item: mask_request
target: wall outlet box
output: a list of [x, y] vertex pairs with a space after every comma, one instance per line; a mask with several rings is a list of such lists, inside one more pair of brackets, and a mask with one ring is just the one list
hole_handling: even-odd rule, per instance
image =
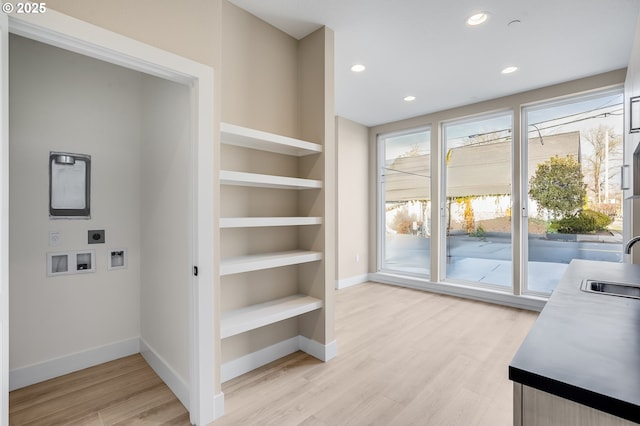
[[88, 244], [94, 244], [105, 243], [105, 231], [103, 230], [89, 230], [88, 233]]
[[127, 248], [113, 248], [108, 251], [108, 270], [123, 269], [127, 267], [128, 259], [127, 252]]
[[47, 252], [47, 276], [53, 276], [86, 273], [92, 273], [96, 271], [95, 250], [83, 250], [81, 251], [55, 252]]

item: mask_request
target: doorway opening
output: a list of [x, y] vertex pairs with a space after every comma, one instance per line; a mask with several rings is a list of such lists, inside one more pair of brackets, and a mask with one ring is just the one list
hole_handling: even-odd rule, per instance
[[[50, 11], [37, 25], [9, 16], [9, 27], [2, 25], [3, 51], [8, 49], [8, 31], [30, 43], [42, 42], [49, 48], [60, 48], [87, 59], [80, 67], [102, 66], [128, 68], [127, 72], [105, 80], [97, 93], [76, 93], [77, 99], [65, 98], [65, 86], [49, 87], [61, 97], [50, 99], [50, 113], [22, 127], [12, 119], [10, 123], [12, 156], [14, 148], [14, 127], [27, 139], [37, 136], [28, 132], [67, 128], [68, 132], [40, 134], [32, 148], [39, 143], [72, 144], [95, 151], [92, 171], [98, 176], [97, 158], [103, 157], [102, 197], [98, 196], [98, 183], [94, 181], [91, 221], [102, 220], [106, 243], [97, 250], [95, 279], [101, 274], [105, 281], [89, 283], [86, 274], [77, 279], [55, 284], [50, 280], [40, 284], [41, 293], [32, 288], [36, 297], [44, 299], [47, 291], [58, 298], [49, 301], [78, 311], [65, 320], [52, 320], [53, 325], [68, 334], [49, 337], [55, 346], [46, 350], [31, 365], [53, 367], [49, 375], [69, 361], [100, 363], [137, 348], [189, 410], [191, 421], [196, 424], [208, 423], [221, 414], [215, 412], [214, 402], [220, 403], [222, 394], [214, 396], [213, 351], [213, 274], [210, 267], [213, 249], [212, 188], [196, 184], [203, 178], [212, 181], [213, 133], [212, 116], [213, 76], [210, 68], [91, 26], [78, 23], [63, 15]], [[81, 245], [87, 243], [76, 236], [97, 227], [84, 221], [47, 221], [33, 227], [36, 233], [55, 225], [62, 244]], [[3, 195], [9, 194], [9, 209], [19, 199], [30, 198], [29, 183], [36, 187], [40, 182], [37, 169], [32, 169], [25, 186], [16, 190], [3, 181]], [[124, 108], [105, 108], [103, 103], [69, 105], [97, 94], [98, 101], [115, 101], [126, 94], [136, 78], [138, 99], [131, 98]], [[111, 247], [110, 236], [119, 249], [125, 245], [129, 256], [127, 268], [108, 270], [106, 254]], [[3, 233], [3, 245], [11, 238], [11, 270], [20, 273], [25, 267], [37, 270], [37, 260], [16, 265], [29, 257], [14, 249], [13, 242], [17, 237]], [[103, 126], [88, 126], [91, 120], [76, 113], [84, 107], [95, 116], [118, 116], [121, 121], [112, 128], [102, 120]], [[5, 334], [3, 349], [3, 389], [8, 389], [8, 348], [19, 351], [21, 342], [8, 345]], [[114, 274], [140, 276], [139, 297], [126, 286], [131, 280], [119, 280]], [[31, 330], [46, 330], [48, 318], [27, 316]], [[139, 238], [122, 245], [137, 221], [123, 217], [137, 215]], [[139, 148], [119, 146], [137, 131], [141, 134]], [[96, 320], [92, 311], [97, 305], [115, 311]], [[88, 327], [104, 332], [106, 340], [86, 338]], [[32, 156], [38, 165], [38, 152], [15, 152], [24, 159]], [[208, 261], [195, 278], [190, 271], [204, 259]], [[109, 230], [109, 221], [122, 215], [122, 223]], [[11, 109], [25, 107], [18, 98], [11, 98]], [[44, 94], [32, 93], [37, 105], [45, 103]], [[10, 55], [3, 65], [3, 73], [14, 64]], [[79, 87], [88, 82], [81, 77], [69, 83]], [[134, 313], [137, 300], [140, 316], [132, 328]], [[127, 113], [137, 108], [139, 123]], [[37, 71], [37, 67], [30, 66], [23, 70], [28, 75]], [[42, 248], [29, 248], [34, 260]], [[68, 105], [56, 104], [57, 99], [68, 99]], [[105, 134], [111, 143], [97, 143]], [[122, 319], [117, 308], [127, 305]], [[38, 370], [21, 370], [27, 377]], [[45, 236], [45, 250], [55, 251], [56, 247], [49, 247]], [[119, 325], [109, 329], [110, 317]], [[60, 114], [69, 115], [61, 126]], [[3, 148], [8, 148], [8, 138], [3, 138]], [[8, 320], [8, 312], [3, 312], [3, 324]], [[130, 331], [137, 326], [140, 332], [138, 336]], [[63, 356], [65, 341], [70, 352]], [[100, 299], [98, 304], [88, 302], [91, 298]], [[138, 265], [134, 264], [136, 248], [138, 252]], [[11, 173], [18, 168], [12, 161]], [[98, 214], [101, 202], [104, 216]], [[28, 220], [19, 213], [17, 220]], [[121, 285], [121, 293], [112, 290]], [[7, 394], [2, 403], [7, 408]], [[170, 139], [175, 143], [158, 143]], [[104, 249], [105, 259], [98, 257]], [[9, 284], [3, 282], [3, 293]], [[178, 220], [174, 210], [180, 210]], [[83, 73], [89, 79], [92, 73]]]

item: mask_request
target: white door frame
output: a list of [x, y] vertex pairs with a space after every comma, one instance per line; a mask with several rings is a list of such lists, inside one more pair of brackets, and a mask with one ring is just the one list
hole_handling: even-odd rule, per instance
[[8, 425], [8, 344], [8, 253], [9, 206], [8, 161], [9, 138], [8, 123], [8, 33], [12, 33], [81, 54], [186, 85], [191, 88], [191, 115], [193, 133], [191, 137], [193, 174], [192, 181], [192, 230], [193, 264], [198, 267], [198, 275], [192, 278], [190, 285], [189, 394], [188, 408], [191, 422], [197, 425], [206, 425], [222, 415], [223, 405], [222, 393], [215, 395], [214, 342], [214, 273], [213, 269], [214, 249], [213, 171], [214, 139], [214, 81], [212, 68], [48, 9], [43, 15], [6, 15], [0, 12], [0, 55], [2, 61], [0, 71], [0, 147], [1, 153], [0, 180], [0, 337], [3, 346], [0, 354], [2, 399], [0, 407], [0, 425]]
[[0, 377], [1, 398], [0, 407], [0, 425], [8, 426], [9, 365], [9, 355], [8, 322], [9, 318], [8, 287], [9, 275], [8, 271], [9, 259], [9, 169], [9, 165], [8, 94], [8, 18], [6, 14], [0, 12], [0, 339], [2, 346], [0, 354], [0, 362], [2, 370]]

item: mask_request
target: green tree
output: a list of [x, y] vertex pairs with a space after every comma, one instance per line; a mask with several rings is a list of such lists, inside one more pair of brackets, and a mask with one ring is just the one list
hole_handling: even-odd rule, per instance
[[584, 178], [581, 168], [580, 163], [571, 156], [562, 157], [554, 156], [547, 161], [538, 164], [536, 172], [529, 182], [529, 195], [537, 202], [539, 206], [547, 211], [556, 219], [567, 217], [573, 214], [584, 205], [586, 197], [586, 186], [583, 182]]

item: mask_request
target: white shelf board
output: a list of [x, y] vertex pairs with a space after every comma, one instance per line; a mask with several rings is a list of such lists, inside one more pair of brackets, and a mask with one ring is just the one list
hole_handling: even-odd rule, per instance
[[221, 142], [224, 144], [256, 149], [264, 151], [277, 153], [301, 157], [322, 152], [322, 145], [284, 136], [279, 135], [226, 123], [221, 123]]
[[220, 228], [239, 228], [262, 227], [292, 226], [315, 225], [322, 224], [322, 217], [229, 217], [229, 218], [220, 218]]
[[322, 300], [309, 296], [299, 294], [223, 313], [221, 316], [220, 329], [220, 333], [222, 339], [297, 316], [322, 308], [323, 304]]
[[220, 175], [221, 185], [233, 185], [255, 187], [283, 189], [311, 189], [322, 188], [322, 181], [318, 180], [306, 179], [269, 175], [232, 171], [221, 170]]
[[292, 250], [294, 251], [276, 252], [264, 254], [240, 256], [223, 259], [220, 262], [220, 276], [247, 272], [286, 266], [312, 262], [322, 260], [322, 252], [298, 250]]

